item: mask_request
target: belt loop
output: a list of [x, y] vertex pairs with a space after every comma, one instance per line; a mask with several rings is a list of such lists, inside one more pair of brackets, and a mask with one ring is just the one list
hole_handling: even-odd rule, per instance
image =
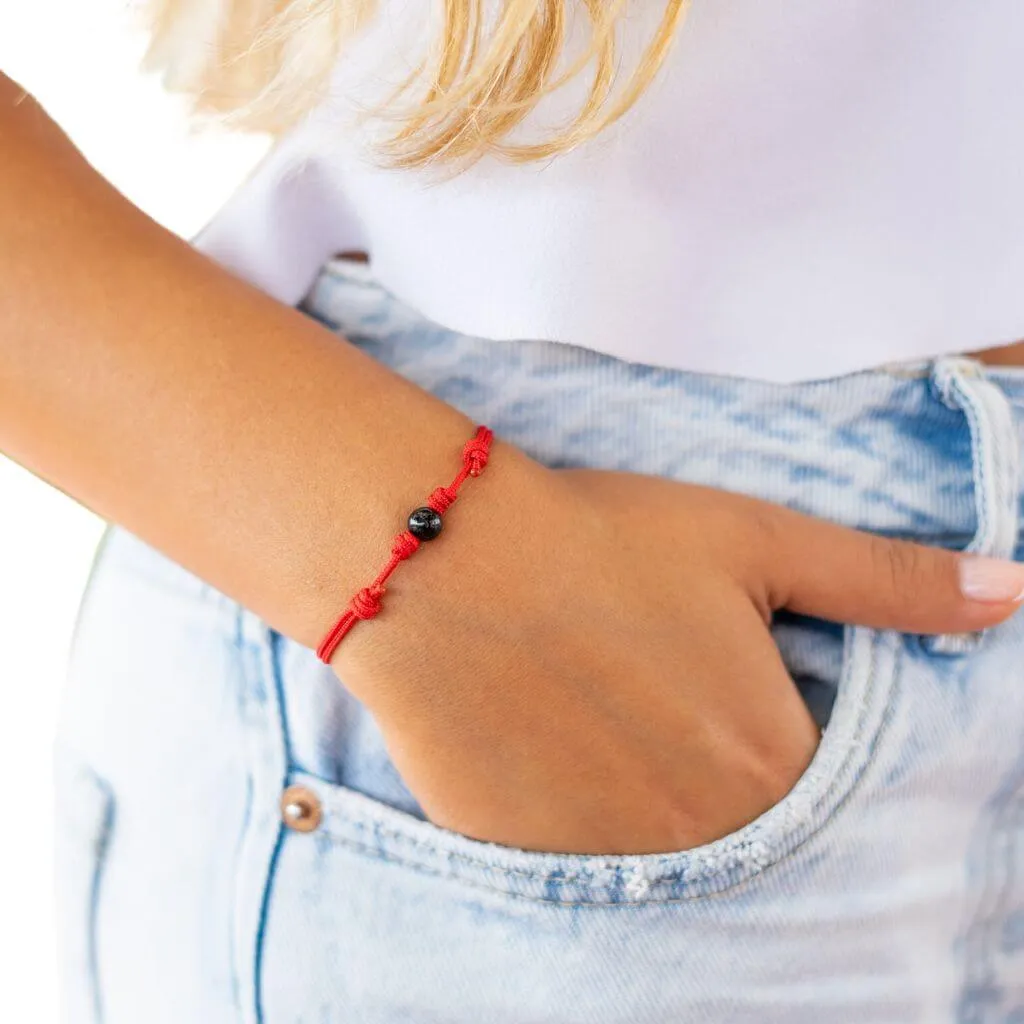
[[[945, 357], [934, 362], [931, 377], [933, 386], [940, 399], [949, 407], [964, 414], [970, 434], [977, 532], [966, 550], [971, 553], [1000, 558], [1011, 558], [1016, 547], [1018, 528], [1018, 497], [1020, 478], [1018, 442], [1012, 407], [1004, 392], [986, 376], [982, 363], [962, 357]], [[956, 655], [970, 653], [978, 647], [984, 636], [983, 632], [923, 637], [925, 647], [934, 653]]]

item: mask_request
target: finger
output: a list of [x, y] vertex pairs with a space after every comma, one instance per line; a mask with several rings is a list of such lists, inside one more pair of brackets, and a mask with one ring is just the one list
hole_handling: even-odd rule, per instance
[[785, 607], [797, 612], [840, 622], [919, 633], [951, 633], [969, 631], [996, 624], [1013, 614], [1024, 602], [1024, 564], [963, 554], [852, 530], [775, 506], [763, 506], [756, 514], [769, 591], [766, 598], [772, 608]]

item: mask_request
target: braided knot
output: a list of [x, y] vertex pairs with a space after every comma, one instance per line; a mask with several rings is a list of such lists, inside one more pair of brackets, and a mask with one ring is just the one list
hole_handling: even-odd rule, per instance
[[481, 427], [476, 435], [465, 444], [463, 450], [463, 459], [471, 476], [475, 477], [480, 475], [487, 463], [493, 432], [485, 427]]
[[457, 497], [457, 492], [448, 487], [441, 486], [435, 489], [430, 495], [426, 504], [440, 514], [443, 514], [453, 504]]
[[350, 607], [353, 614], [359, 619], [368, 619], [374, 617], [381, 609], [381, 598], [384, 591], [382, 586], [371, 586], [358, 591], [352, 599]]
[[396, 536], [393, 542], [391, 550], [392, 554], [399, 559], [406, 559], [416, 552], [420, 544], [419, 539], [413, 535], [407, 530]]

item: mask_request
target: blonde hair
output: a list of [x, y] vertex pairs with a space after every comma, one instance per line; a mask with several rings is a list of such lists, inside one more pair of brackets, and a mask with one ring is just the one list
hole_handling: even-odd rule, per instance
[[[444, 27], [427, 56], [378, 112], [394, 117], [393, 102], [414, 97], [399, 116], [398, 128], [383, 145], [384, 159], [395, 166], [412, 167], [442, 161], [465, 165], [490, 152], [515, 162], [543, 159], [568, 150], [591, 138], [624, 114], [653, 81], [686, 14], [690, 0], [666, 0], [662, 17], [631, 75], [617, 88], [619, 52], [617, 30], [630, 0], [502, 0], [488, 18], [489, 0], [419, 0], [422, 4], [441, 3]], [[153, 34], [146, 66], [163, 71], [168, 87], [192, 96], [197, 111], [220, 116], [240, 126], [278, 134], [295, 124], [324, 97], [332, 70], [346, 45], [376, 14], [380, 0], [148, 0]], [[544, 97], [594, 66], [587, 96], [569, 123], [540, 141], [510, 142], [509, 136]], [[588, 38], [581, 54], [556, 75], [565, 44], [570, 4], [582, 8], [588, 23]]]

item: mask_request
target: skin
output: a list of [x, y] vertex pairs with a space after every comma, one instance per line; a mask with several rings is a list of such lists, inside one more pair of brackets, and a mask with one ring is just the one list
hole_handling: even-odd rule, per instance
[[[1016, 611], [1017, 601], [969, 601], [959, 590], [957, 555], [859, 534], [748, 498], [629, 473], [549, 470], [498, 439], [485, 475], [471, 482], [450, 513], [444, 539], [426, 547], [393, 580], [385, 613], [353, 630], [331, 667], [378, 718], [396, 763], [432, 820], [471, 836], [538, 850], [615, 853], [673, 851], [719, 836], [756, 817], [791, 787], [813, 755], [819, 737], [766, 628], [775, 609], [785, 607], [826, 618], [918, 632], [960, 631], [995, 624]], [[451, 474], [473, 423], [317, 325], [232, 277], [144, 216], [95, 173], [43, 110], [13, 82], [0, 81], [0, 449], [103, 516], [126, 527], [302, 644], [314, 647], [354, 591], [375, 575], [405, 512]], [[664, 548], [664, 536], [702, 539]]]

